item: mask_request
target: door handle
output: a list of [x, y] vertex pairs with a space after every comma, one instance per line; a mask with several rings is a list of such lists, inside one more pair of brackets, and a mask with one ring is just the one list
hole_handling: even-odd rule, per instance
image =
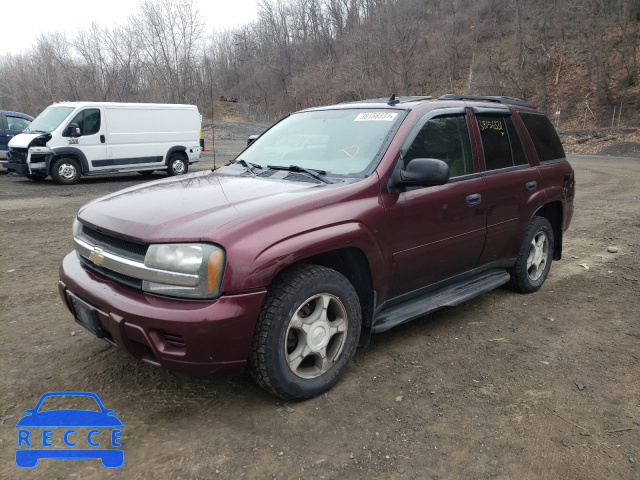
[[535, 181], [530, 181], [525, 184], [526, 190], [531, 191], [533, 191], [537, 189], [537, 182]]
[[105, 135], [100, 135], [100, 139], [101, 143], [105, 143], [106, 139], [105, 140]]
[[480, 203], [481, 201], [481, 194], [475, 193], [477, 194], [472, 194], [467, 196], [466, 199], [466, 203], [469, 205], [476, 205]]

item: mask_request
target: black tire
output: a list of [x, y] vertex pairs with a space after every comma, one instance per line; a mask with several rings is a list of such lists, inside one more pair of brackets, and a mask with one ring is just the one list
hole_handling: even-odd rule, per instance
[[260, 386], [283, 399], [297, 401], [314, 397], [328, 390], [335, 385], [348, 368], [357, 348], [362, 322], [359, 298], [353, 286], [343, 275], [332, 269], [315, 265], [298, 265], [281, 274], [270, 286], [254, 332], [249, 364], [251, 374]]
[[75, 159], [69, 158], [60, 158], [52, 163], [50, 172], [53, 179], [58, 183], [64, 185], [70, 185], [78, 183], [81, 173], [80, 164]]
[[145, 171], [139, 171], [138, 173], [143, 176], [143, 177], [148, 178], [152, 176], [154, 172], [154, 170], [147, 170]]
[[175, 153], [171, 155], [168, 164], [168, 175], [171, 176], [186, 174], [188, 171], [189, 164], [187, 158], [183, 154]]
[[554, 238], [553, 229], [547, 218], [534, 216], [525, 234], [523, 242], [514, 267], [510, 271], [511, 277], [508, 287], [523, 293], [531, 293], [537, 291], [542, 285], [546, 279], [552, 263], [554, 248]]
[[46, 179], [47, 177], [46, 173], [37, 172], [39, 173], [35, 173], [27, 174], [26, 176], [27, 178], [33, 181], [42, 181]]

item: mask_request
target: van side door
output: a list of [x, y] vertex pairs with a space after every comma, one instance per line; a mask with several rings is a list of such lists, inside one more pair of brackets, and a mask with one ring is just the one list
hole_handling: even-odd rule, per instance
[[[85, 108], [75, 114], [62, 132], [62, 136], [69, 146], [61, 150], [69, 149], [78, 153], [80, 157], [86, 159], [90, 171], [94, 171], [106, 157], [106, 151], [103, 116], [100, 108]], [[80, 131], [80, 135], [73, 134], [70, 125], [76, 123]]]
[[146, 169], [153, 167], [160, 169], [164, 167], [162, 154], [158, 154], [158, 144], [159, 140], [156, 128], [156, 122], [157, 110], [148, 107], [142, 108], [137, 107], [105, 106], [106, 125], [107, 157], [106, 163], [112, 168], [127, 169], [132, 170], [137, 168]]

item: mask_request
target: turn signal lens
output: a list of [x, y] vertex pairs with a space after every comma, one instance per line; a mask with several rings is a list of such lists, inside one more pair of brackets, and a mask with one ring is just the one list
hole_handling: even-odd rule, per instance
[[210, 255], [208, 259], [207, 266], [207, 284], [209, 293], [215, 292], [218, 286], [221, 279], [221, 272], [223, 265], [223, 255], [221, 250], [214, 250]]

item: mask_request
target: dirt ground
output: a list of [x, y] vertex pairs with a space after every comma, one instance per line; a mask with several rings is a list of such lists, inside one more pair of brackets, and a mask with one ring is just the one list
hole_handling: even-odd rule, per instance
[[[58, 296], [58, 267], [64, 255], [72, 250], [71, 223], [80, 206], [94, 198], [146, 180], [140, 175], [82, 179], [79, 185], [67, 187], [0, 174], [0, 271], [3, 285], [0, 294], [0, 478], [255, 479], [636, 479], [640, 478], [640, 289], [640, 158], [570, 157], [577, 176], [576, 213], [564, 241], [564, 259], [553, 264], [549, 279], [538, 293], [523, 296], [503, 288], [376, 336], [368, 348], [359, 350], [345, 377], [329, 393], [303, 403], [284, 403], [261, 390], [247, 377], [206, 381], [164, 371], [138, 361], [96, 338], [76, 324]], [[123, 468], [105, 469], [98, 460], [41, 460], [35, 469], [18, 469], [13, 461], [18, 437], [16, 422], [46, 391], [83, 390], [97, 393], [107, 408], [112, 408], [122, 422]], [[217, 163], [224, 163], [244, 141], [218, 141]], [[214, 158], [210, 155], [191, 170], [212, 168]]]

